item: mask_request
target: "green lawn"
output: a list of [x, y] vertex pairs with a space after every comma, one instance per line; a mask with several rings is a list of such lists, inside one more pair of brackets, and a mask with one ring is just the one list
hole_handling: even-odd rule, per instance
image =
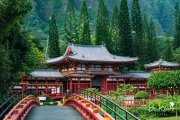
[[[157, 118], [152, 118], [146, 120], [176, 120], [176, 117], [161, 117]], [[180, 119], [180, 116], [178, 116], [178, 119]]]

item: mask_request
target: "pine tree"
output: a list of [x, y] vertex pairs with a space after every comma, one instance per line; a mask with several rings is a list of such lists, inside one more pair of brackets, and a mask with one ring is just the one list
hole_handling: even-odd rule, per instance
[[106, 40], [104, 40], [106, 44], [106, 49], [107, 47], [108, 51], [112, 51], [112, 44], [110, 38], [111, 40], [110, 31], [110, 24], [109, 19], [108, 10], [106, 5], [104, 5], [105, 12], [104, 15], [105, 13], [105, 18], [104, 31], [104, 39]]
[[56, 21], [54, 13], [53, 12], [51, 19], [49, 29], [49, 33], [48, 48], [48, 57], [53, 58], [60, 56], [60, 53], [59, 40], [58, 30], [56, 25]]
[[78, 38], [79, 38], [77, 42], [77, 43], [82, 44], [89, 45], [91, 44], [90, 33], [90, 28], [89, 24], [88, 13], [87, 8], [86, 1], [84, 0], [82, 5], [80, 17], [79, 21], [78, 32]]
[[178, 0], [176, 0], [174, 10], [174, 24], [175, 28], [174, 35], [173, 45], [173, 49], [175, 49], [179, 47], [180, 47], [180, 41], [179, 37], [180, 35], [180, 11], [178, 3]]
[[98, 11], [96, 25], [96, 45], [101, 45], [103, 41], [104, 42], [107, 44], [107, 49], [109, 45], [108, 46], [109, 42], [109, 25], [108, 12], [106, 6], [107, 5], [105, 5], [103, 0], [99, 0]]
[[75, 16], [75, 12], [73, 6], [72, 0], [68, 0], [68, 1], [65, 13], [64, 26], [64, 28], [66, 32], [65, 38], [68, 42], [72, 43], [76, 42], [77, 38], [77, 21]]
[[170, 61], [171, 63], [172, 59], [172, 47], [169, 37], [169, 33], [167, 30], [166, 35], [166, 42], [164, 52], [164, 58], [166, 61]]
[[147, 42], [147, 54], [148, 52], [150, 62], [152, 62], [156, 60], [157, 60], [158, 56], [157, 51], [157, 42], [155, 30], [154, 25], [152, 19], [148, 28], [147, 39], [148, 37]]
[[161, 56], [158, 55], [157, 48], [157, 41], [155, 29], [153, 21], [151, 21], [150, 24], [149, 28], [151, 36], [152, 42], [152, 46], [151, 44], [152, 48], [152, 56], [151, 60], [152, 62], [156, 60]]
[[149, 30], [146, 16], [146, 14], [144, 14], [143, 21], [142, 30], [143, 28], [142, 41], [140, 47], [140, 55], [139, 59], [140, 67], [139, 65], [140, 69], [144, 69], [144, 64], [149, 63], [150, 62], [149, 57], [148, 51], [147, 48], [147, 40], [148, 28]]
[[133, 31], [135, 31], [134, 47], [134, 55], [140, 57], [141, 53], [140, 55], [142, 49], [141, 48], [142, 36], [143, 32], [142, 27], [142, 18], [140, 9], [139, 2], [138, 0], [133, 0], [131, 14], [132, 27]]
[[129, 14], [127, 3], [127, 0], [121, 0], [120, 9], [119, 17], [120, 23], [119, 21], [120, 25], [119, 24], [120, 28], [120, 32], [121, 42], [120, 46], [121, 50], [119, 51], [121, 51], [121, 55], [128, 56], [132, 56], [133, 54], [133, 50], [132, 46], [133, 42], [132, 43], [131, 28]]
[[111, 37], [112, 47], [112, 51], [109, 52], [112, 52], [114, 54], [119, 55], [120, 50], [119, 46], [120, 48], [120, 39], [119, 32], [120, 34], [119, 25], [119, 21], [118, 8], [117, 4], [115, 4], [112, 17], [111, 28]]

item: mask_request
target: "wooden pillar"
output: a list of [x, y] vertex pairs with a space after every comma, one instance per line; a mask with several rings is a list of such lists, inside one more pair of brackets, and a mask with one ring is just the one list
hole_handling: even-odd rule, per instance
[[161, 88], [159, 92], [160, 92], [161, 95], [162, 93], [162, 89]]
[[72, 90], [72, 79], [70, 79], [70, 90]]
[[90, 78], [90, 88], [92, 88], [92, 78]]
[[46, 96], [48, 93], [48, 85], [46, 85]]
[[152, 89], [153, 97], [155, 96], [155, 92], [154, 89]]
[[116, 90], [117, 90], [119, 82], [118, 84], [118, 80], [120, 79], [116, 79], [117, 81], [116, 86]]
[[24, 86], [22, 86], [22, 100], [24, 97]]
[[105, 78], [106, 83], [105, 92], [107, 92], [108, 88], [107, 90], [108, 86], [108, 83], [106, 75]]
[[38, 85], [34, 86], [36, 87], [36, 94], [38, 94], [38, 93], [37, 89]]
[[105, 76], [101, 76], [100, 81], [100, 90], [103, 95], [107, 90], [107, 81]]
[[68, 80], [67, 83], [67, 91], [69, 89], [68, 84]]
[[78, 89], [80, 89], [80, 78], [78, 78]]
[[57, 90], [58, 86], [56, 86], [56, 87], [56, 95], [58, 92]]

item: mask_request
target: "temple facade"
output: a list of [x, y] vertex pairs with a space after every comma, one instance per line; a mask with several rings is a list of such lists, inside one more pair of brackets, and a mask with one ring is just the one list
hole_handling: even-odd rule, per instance
[[[126, 66], [127, 65], [135, 63], [139, 59], [136, 57], [126, 57], [114, 55], [110, 54], [104, 45], [85, 45], [69, 44], [64, 55], [56, 58], [48, 59], [44, 65], [51, 66], [55, 69], [53, 70], [36, 70], [31, 73], [32, 76], [23, 76], [19, 86], [15, 86], [14, 90], [25, 88], [32, 89], [37, 92], [42, 92], [47, 95], [54, 96], [54, 99], [60, 98], [65, 94], [67, 90], [86, 88], [98, 88], [102, 94], [108, 91], [116, 90], [119, 84], [132, 84], [134, 88], [138, 91], [142, 90], [147, 92], [153, 96], [156, 91], [151, 89], [147, 89], [147, 80], [151, 73], [156, 71], [163, 70], [170, 70], [171, 68], [178, 67], [179, 64], [172, 63], [165, 61], [162, 59], [156, 62], [145, 65], [145, 68], [151, 68], [153, 72], [123, 72], [117, 71], [117, 68]], [[161, 91], [162, 93], [167, 94], [167, 91]]]

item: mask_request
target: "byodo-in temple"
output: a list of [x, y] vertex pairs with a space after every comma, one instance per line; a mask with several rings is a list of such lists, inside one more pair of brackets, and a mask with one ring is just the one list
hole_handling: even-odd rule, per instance
[[25, 88], [32, 89], [37, 93], [41, 91], [43, 93], [52, 97], [52, 99], [62, 98], [66, 94], [67, 90], [82, 88], [98, 88], [102, 94], [108, 91], [116, 90], [119, 84], [132, 84], [136, 91], [144, 91], [148, 92], [150, 96], [154, 96], [157, 93], [168, 94], [168, 90], [161, 90], [155, 91], [157, 90], [147, 88], [147, 80], [151, 73], [161, 70], [169, 70], [176, 67], [179, 67], [179, 64], [168, 62], [162, 59], [162, 58], [158, 61], [148, 64], [144, 64], [145, 68], [149, 68], [153, 71], [149, 72], [124, 72], [116, 71], [118, 67], [123, 67], [127, 65], [135, 63], [139, 59], [135, 57], [126, 57], [113, 55], [109, 53], [104, 44], [102, 45], [85, 45], [69, 44], [64, 55], [56, 58], [48, 59], [44, 65], [52, 66], [55, 70], [36, 70], [31, 73], [32, 76], [23, 76], [19, 86], [14, 87], [14, 90], [23, 89]]

